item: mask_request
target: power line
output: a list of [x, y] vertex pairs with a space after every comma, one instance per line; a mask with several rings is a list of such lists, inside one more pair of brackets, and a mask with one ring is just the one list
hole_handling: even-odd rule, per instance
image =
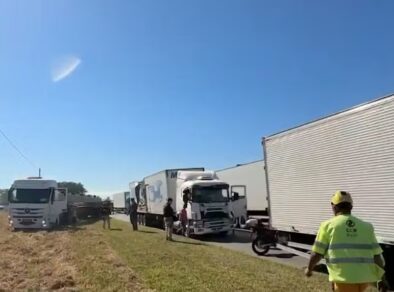
[[25, 155], [22, 152], [11, 140], [0, 128], [0, 133], [6, 140], [15, 151], [20, 154], [21, 157], [29, 163], [32, 167], [37, 168], [37, 166]]

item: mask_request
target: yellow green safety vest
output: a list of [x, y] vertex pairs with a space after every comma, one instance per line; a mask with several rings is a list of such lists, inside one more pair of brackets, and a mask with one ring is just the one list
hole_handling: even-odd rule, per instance
[[372, 224], [363, 221], [351, 215], [338, 215], [322, 223], [318, 232], [312, 251], [325, 257], [329, 273], [329, 281], [341, 283], [370, 283], [379, 281], [383, 277], [384, 271], [374, 263], [374, 256], [382, 254], [382, 250], [379, 245], [375, 236]]

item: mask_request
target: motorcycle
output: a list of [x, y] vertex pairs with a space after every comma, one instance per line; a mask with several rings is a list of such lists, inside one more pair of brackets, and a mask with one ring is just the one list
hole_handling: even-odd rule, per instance
[[269, 251], [271, 247], [274, 247], [277, 242], [277, 232], [273, 230], [269, 229], [268, 224], [261, 219], [250, 219], [246, 221], [246, 226], [252, 229], [253, 234], [255, 237], [252, 243], [252, 248], [255, 253], [260, 256], [265, 255]]

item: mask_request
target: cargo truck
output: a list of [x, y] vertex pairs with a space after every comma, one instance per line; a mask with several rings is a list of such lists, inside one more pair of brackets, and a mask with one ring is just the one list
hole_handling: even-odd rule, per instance
[[118, 213], [123, 213], [127, 214], [129, 210], [130, 202], [130, 192], [128, 191], [124, 191], [126, 192], [122, 192], [116, 193], [112, 195], [113, 203], [113, 212]]
[[[211, 171], [205, 171], [204, 168], [190, 168], [188, 169], [170, 169], [164, 170], [150, 176], [145, 177], [142, 182], [134, 182], [130, 184], [131, 190], [131, 195], [135, 194], [136, 198], [139, 203], [139, 220], [149, 226], [163, 228], [163, 208], [168, 198], [172, 198], [173, 202], [172, 207], [177, 214], [186, 203], [188, 220], [186, 235], [199, 235], [217, 233], [227, 233], [232, 228], [232, 221], [230, 217], [230, 205], [229, 188], [228, 184], [218, 179], [215, 173]], [[189, 190], [189, 195], [184, 195], [184, 190]], [[139, 188], [138, 193], [134, 188]]]
[[[391, 277], [390, 281], [393, 286], [394, 267], [394, 160], [394, 94], [288, 130], [263, 138], [263, 148], [265, 163], [270, 224], [270, 230], [276, 232], [276, 246], [288, 250], [290, 246], [308, 249], [303, 243], [312, 243], [321, 222], [333, 216], [330, 204], [331, 195], [337, 190], [345, 190], [352, 194], [354, 205], [352, 213], [356, 216], [373, 224], [377, 238], [384, 251], [386, 263], [386, 274]], [[292, 252], [298, 254], [293, 248]], [[264, 248], [263, 242], [260, 247]]]
[[267, 191], [265, 182], [264, 163], [263, 159], [252, 163], [239, 164], [235, 166], [220, 170], [216, 172], [220, 179], [227, 182], [230, 186], [230, 192], [231, 196], [238, 195], [239, 199], [236, 201], [232, 201], [232, 210], [235, 227], [245, 227], [246, 218], [260, 218], [268, 219], [267, 214]]
[[54, 180], [48, 180], [36, 177], [34, 178], [15, 180], [10, 189], [8, 194], [9, 198], [9, 213], [8, 220], [11, 229], [49, 229], [56, 226], [75, 222], [79, 219], [90, 217], [98, 217], [101, 205], [101, 198], [89, 195], [75, 195], [69, 194], [65, 188], [58, 188], [58, 183]]

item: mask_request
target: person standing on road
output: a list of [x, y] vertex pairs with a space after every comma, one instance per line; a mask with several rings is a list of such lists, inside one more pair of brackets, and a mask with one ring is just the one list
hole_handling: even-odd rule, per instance
[[101, 214], [103, 222], [103, 228], [104, 230], [107, 222], [108, 229], [110, 230], [110, 219], [111, 209], [111, 205], [109, 201], [104, 201], [101, 208]]
[[323, 257], [326, 259], [327, 266], [329, 274], [329, 280], [332, 284], [333, 291], [344, 292], [364, 292], [370, 284], [378, 283], [379, 291], [387, 291], [386, 284], [381, 281], [384, 275], [384, 261], [382, 257], [382, 250], [377, 241], [372, 224], [363, 221], [351, 214], [353, 203], [350, 193], [343, 191], [337, 191], [333, 196], [331, 200], [331, 205], [335, 216], [321, 224], [314, 244], [312, 248], [312, 253], [305, 275], [310, 277], [314, 268]]
[[174, 218], [174, 211], [171, 205], [172, 204], [172, 200], [170, 197], [167, 201], [166, 205], [164, 206], [163, 213], [164, 221], [166, 232], [166, 240], [172, 241], [173, 226]]
[[130, 221], [133, 227], [133, 230], [136, 231], [138, 230], [138, 221], [137, 223], [138, 215], [138, 205], [135, 200], [134, 198], [131, 199], [130, 210]]

